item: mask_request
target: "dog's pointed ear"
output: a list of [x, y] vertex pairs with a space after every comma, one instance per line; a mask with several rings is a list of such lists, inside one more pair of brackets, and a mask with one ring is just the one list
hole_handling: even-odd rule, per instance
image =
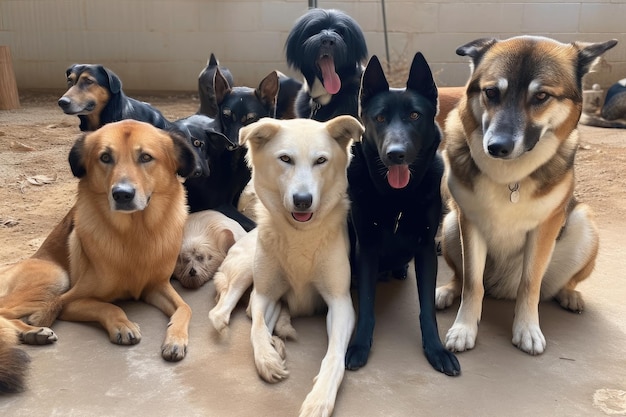
[[242, 147], [248, 143], [253, 144], [257, 146], [261, 145], [276, 135], [281, 128], [279, 123], [275, 120], [269, 117], [265, 117], [255, 122], [241, 128], [239, 132], [239, 143]]
[[352, 141], [357, 142], [361, 142], [361, 137], [364, 131], [364, 128], [360, 122], [354, 117], [346, 115], [342, 115], [334, 118], [327, 122], [326, 123], [326, 127], [331, 137], [335, 139], [343, 149], [347, 149], [351, 142]]
[[361, 104], [365, 104], [371, 97], [381, 92], [389, 90], [389, 85], [379, 60], [375, 54], [370, 59], [362, 76], [361, 83], [360, 93], [359, 95]]
[[213, 52], [212, 54], [211, 52], [209, 60], [207, 62], [207, 66], [210, 67], [218, 66], [218, 61]]
[[600, 43], [591, 43], [575, 42], [574, 46], [578, 51], [578, 62], [577, 73], [579, 82], [585, 74], [589, 71], [591, 67], [595, 62], [603, 53], [612, 48], [619, 42], [615, 39], [614, 39]]
[[258, 87], [255, 91], [255, 93], [260, 100], [270, 106], [273, 110], [276, 105], [277, 97], [279, 89], [279, 79], [277, 71], [274, 70], [263, 79], [260, 83]]
[[469, 56], [472, 60], [472, 71], [477, 67], [485, 52], [492, 46], [497, 43], [497, 39], [493, 38], [480, 38], [468, 43], [461, 46], [456, 49], [456, 54], [460, 56]]
[[222, 133], [214, 130], [205, 130], [208, 140], [210, 146], [219, 151], [226, 149], [230, 151], [237, 149], [240, 145], [238, 143], [234, 143], [228, 139], [228, 137]]
[[85, 139], [88, 134], [82, 134], [75, 142], [70, 151], [68, 158], [71, 170], [74, 176], [78, 178], [82, 178], [86, 173], [86, 168], [84, 162], [84, 153]]
[[231, 87], [228, 81], [217, 66], [214, 76], [213, 81], [213, 88], [215, 93], [216, 99], [218, 106], [223, 102], [225, 96], [231, 91]]
[[111, 70], [101, 65], [97, 65], [97, 70], [103, 73], [107, 77], [109, 85], [109, 89], [112, 94], [117, 94], [121, 91], [122, 85], [121, 79]]
[[437, 87], [436, 87], [430, 67], [425, 58], [421, 52], [417, 52], [412, 62], [407, 83], [407, 89], [415, 91], [426, 97], [430, 101], [436, 104], [438, 95]]
[[191, 144], [187, 140], [186, 138], [179, 133], [174, 131], [168, 131], [167, 133], [173, 141], [174, 149], [175, 150], [174, 154], [176, 158], [177, 166], [177, 174], [182, 177], [185, 178], [189, 177], [194, 171], [198, 165], [197, 157], [198, 157]]

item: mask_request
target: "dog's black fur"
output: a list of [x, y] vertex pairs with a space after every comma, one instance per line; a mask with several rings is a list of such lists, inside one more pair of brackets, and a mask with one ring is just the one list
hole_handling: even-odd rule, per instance
[[279, 85], [279, 91], [278, 91], [274, 118], [279, 119], [292, 119], [297, 118], [295, 103], [298, 95], [303, 83], [278, 71], [276, 71], [278, 75]]
[[[326, 121], [343, 114], [358, 116], [358, 95], [363, 61], [367, 58], [368, 52], [363, 32], [357, 22], [342, 11], [331, 9], [311, 9], [298, 19], [289, 34], [285, 46], [287, 63], [302, 73], [306, 81], [296, 100], [296, 113], [298, 117], [314, 119], [320, 121]], [[340, 90], [328, 92], [328, 87], [335, 76], [324, 79], [322, 67], [333, 68], [341, 84]], [[327, 63], [320, 66], [321, 61]]]
[[233, 87], [218, 69], [215, 76], [214, 89], [219, 110], [219, 117], [223, 132], [232, 143], [239, 143], [239, 131], [242, 127], [257, 121], [264, 117], [275, 117], [276, 105], [279, 88], [279, 77], [277, 71], [273, 71], [264, 78], [256, 89], [242, 86]]
[[346, 355], [346, 368], [354, 370], [366, 365], [371, 347], [373, 335], [375, 291], [379, 273], [387, 271], [403, 271], [409, 260], [414, 259], [420, 307], [420, 324], [425, 355], [434, 368], [448, 375], [459, 375], [460, 366], [455, 356], [444, 348], [439, 337], [436, 319], [435, 292], [438, 262], [434, 240], [441, 217], [442, 204], [440, 192], [440, 183], [443, 172], [443, 162], [437, 150], [441, 140], [441, 133], [435, 121], [438, 94], [429, 66], [421, 53], [416, 53], [409, 74], [406, 89], [390, 89], [378, 58], [373, 56], [364, 72], [360, 94], [361, 118], [366, 129], [361, 142], [354, 145], [354, 156], [348, 169], [349, 193], [352, 202], [350, 219], [353, 268], [356, 274], [359, 309], [355, 335]]
[[149, 123], [161, 129], [171, 129], [171, 123], [155, 108], [149, 104], [132, 98], [125, 95], [122, 89], [122, 83], [119, 77], [111, 70], [101, 65], [81, 64], [75, 64], [67, 68], [66, 73], [68, 88], [67, 92], [58, 100], [58, 104], [66, 114], [76, 115], [80, 118], [80, 131], [94, 131], [105, 124], [126, 119], [133, 119]]
[[214, 54], [212, 52], [205, 68], [201, 72], [198, 79], [198, 87], [200, 107], [197, 113], [206, 115], [212, 118], [216, 118], [218, 115], [218, 108], [214, 88], [214, 80], [217, 69], [219, 68], [222, 75], [228, 82], [231, 86], [234, 84], [233, 77], [229, 69], [220, 65]]
[[236, 221], [247, 231], [252, 230], [256, 225], [252, 220], [238, 211], [236, 207], [240, 196], [245, 186], [249, 182], [251, 175], [244, 159], [246, 150], [233, 143], [215, 127], [218, 125], [215, 120], [204, 115], [194, 115], [174, 122], [175, 129], [185, 136], [196, 152], [199, 161], [192, 175], [185, 180], [184, 185], [187, 190], [187, 196], [190, 213], [210, 209], [217, 210]]

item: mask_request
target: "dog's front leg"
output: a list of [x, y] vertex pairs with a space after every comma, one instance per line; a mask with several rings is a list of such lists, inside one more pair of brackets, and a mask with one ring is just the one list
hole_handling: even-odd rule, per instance
[[487, 253], [487, 248], [485, 240], [478, 230], [459, 212], [459, 224], [463, 254], [463, 286], [460, 306], [454, 323], [447, 333], [445, 347], [452, 351], [463, 351], [471, 349], [475, 346], [479, 322], [481, 318], [484, 290], [483, 277]]
[[[346, 283], [345, 292], [339, 295], [321, 294], [328, 306], [328, 311], [326, 320], [328, 339], [328, 347], [327, 352], [321, 364], [320, 371], [316, 377], [313, 389], [307, 396], [300, 410], [300, 417], [330, 416], [334, 408], [337, 393], [345, 372], [344, 360], [352, 332], [354, 328], [355, 316], [354, 310], [349, 292], [349, 284]], [[350, 273], [346, 271], [346, 278]]]
[[358, 296], [358, 316], [355, 335], [350, 345], [346, 354], [345, 365], [348, 370], [357, 370], [367, 363], [372, 344], [375, 321], [375, 313], [374, 315], [376, 284], [377, 286], [379, 261], [377, 247], [372, 247], [364, 248], [357, 243], [356, 266], [358, 288], [357, 292]]
[[436, 249], [433, 238], [432, 244], [420, 245], [416, 251], [414, 258], [415, 270], [417, 280], [418, 294], [420, 306], [420, 314], [419, 316], [423, 347], [425, 355], [430, 364], [437, 370], [451, 376], [459, 375], [461, 370], [460, 365], [455, 355], [451, 352], [445, 349], [439, 336], [436, 318], [435, 297], [435, 292], [437, 276], [437, 269], [438, 265]]
[[188, 328], [192, 313], [191, 308], [184, 301], [168, 281], [160, 286], [154, 288], [145, 294], [143, 298], [148, 303], [153, 305], [158, 308], [170, 318], [167, 329], [166, 336], [161, 348], [162, 356], [165, 360], [172, 361], [178, 361], [183, 359], [186, 354], [188, 342]]
[[564, 220], [564, 210], [559, 210], [545, 222], [527, 234], [527, 238], [524, 250], [524, 259], [522, 275], [517, 294], [512, 343], [521, 350], [532, 355], [537, 355], [544, 352], [546, 344], [545, 338], [540, 329], [538, 308], [540, 297], [541, 283], [552, 256], [558, 234]]

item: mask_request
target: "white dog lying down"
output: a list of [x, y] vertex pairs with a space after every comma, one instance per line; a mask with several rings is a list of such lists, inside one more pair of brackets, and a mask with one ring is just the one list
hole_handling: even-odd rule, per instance
[[260, 376], [268, 382], [277, 382], [289, 376], [285, 365], [284, 342], [272, 333], [289, 336], [291, 327], [288, 321], [280, 323], [279, 318], [288, 318], [280, 301], [285, 303], [291, 315], [310, 315], [328, 308], [327, 318], [328, 348], [313, 387], [301, 407], [300, 416], [326, 416], [331, 414], [345, 369], [344, 358], [355, 320], [350, 291], [349, 245], [347, 227], [348, 200], [346, 171], [350, 158], [350, 145], [353, 139], [359, 141], [364, 127], [352, 116], [341, 116], [325, 123], [304, 119], [283, 120], [265, 119], [243, 128], [240, 133], [240, 143], [248, 146], [249, 163], [252, 168], [254, 187], [260, 201], [257, 229], [251, 232], [231, 249], [217, 275], [224, 274], [217, 283], [219, 302], [209, 315], [218, 331], [226, 326], [233, 308], [253, 278], [254, 288], [250, 298], [250, 312], [252, 319], [251, 339], [256, 366]]
[[180, 281], [182, 286], [189, 288], [198, 288], [211, 279], [223, 261], [231, 246], [238, 240], [247, 234], [238, 222], [215, 210], [206, 210], [189, 214], [185, 225], [182, 246], [176, 264], [173, 276]]

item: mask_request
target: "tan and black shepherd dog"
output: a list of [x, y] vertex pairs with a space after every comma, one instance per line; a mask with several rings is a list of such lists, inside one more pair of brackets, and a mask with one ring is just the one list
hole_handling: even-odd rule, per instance
[[447, 334], [446, 347], [454, 352], [472, 349], [475, 345], [484, 294], [516, 300], [512, 343], [523, 351], [534, 355], [544, 353], [546, 342], [539, 325], [539, 300], [555, 298], [566, 309], [580, 313], [584, 307], [581, 294], [575, 290], [578, 283], [589, 276], [594, 267], [599, 243], [599, 236], [588, 206], [578, 203], [574, 197], [574, 161], [579, 142], [577, 127], [582, 107], [581, 79], [596, 59], [618, 42], [614, 40], [601, 43], [562, 43], [543, 37], [520, 36], [505, 40], [479, 39], [458, 48], [456, 54], [471, 57], [472, 72], [459, 106], [446, 119], [445, 175], [442, 183], [444, 195], [451, 195], [451, 210], [443, 222], [443, 255], [455, 274], [451, 283], [437, 289], [436, 300], [438, 308], [448, 307], [462, 293], [461, 303], [455, 322]]
[[33, 257], [0, 270], [0, 368], [0, 387], [6, 386], [6, 392], [23, 389], [23, 381], [18, 379], [23, 367], [16, 366], [15, 358], [1, 352], [14, 352], [15, 335], [25, 343], [37, 344], [50, 343], [58, 338], [48, 327], [57, 318], [70, 321], [98, 322], [107, 330], [111, 342], [124, 345], [137, 344], [141, 338], [139, 326], [129, 320], [123, 310], [111, 302], [124, 299], [141, 299], [163, 311], [170, 319], [162, 349], [163, 358], [170, 361], [182, 360], [186, 353], [191, 309], [169, 283], [182, 242], [183, 230], [187, 215], [185, 191], [177, 175], [188, 176], [195, 167], [195, 154], [185, 139], [156, 128], [147, 123], [131, 120], [125, 120], [107, 125], [78, 139], [70, 151], [69, 162], [73, 173], [79, 180], [76, 204], [47, 238]]

